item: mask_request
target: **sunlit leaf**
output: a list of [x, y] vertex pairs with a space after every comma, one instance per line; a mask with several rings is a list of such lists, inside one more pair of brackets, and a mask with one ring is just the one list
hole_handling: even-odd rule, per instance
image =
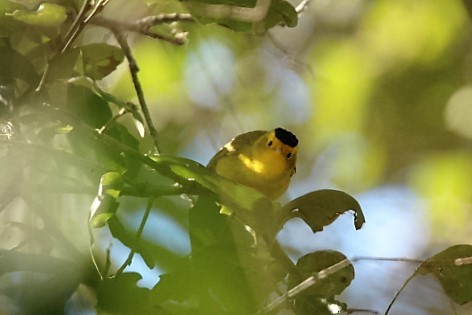
[[433, 275], [441, 284], [445, 292], [455, 303], [462, 305], [472, 301], [472, 263], [468, 263], [460, 264], [460, 258], [467, 258], [471, 261], [472, 253], [472, 245], [455, 245], [431, 257], [421, 264], [415, 273], [424, 275], [429, 274]]
[[114, 216], [119, 206], [119, 202], [117, 201], [124, 183], [121, 175], [115, 172], [111, 172], [103, 175], [101, 178], [97, 196], [91, 207], [91, 215], [90, 224], [92, 228], [99, 228], [104, 226], [110, 218]]
[[15, 20], [20, 21], [24, 23], [32, 26], [47, 27], [57, 27], [64, 23], [67, 17], [67, 15], [65, 7], [56, 4], [50, 3], [42, 3], [36, 11], [22, 10], [24, 9], [15, 10], [11, 15]]
[[330, 224], [346, 211], [354, 211], [354, 224], [356, 229], [360, 229], [365, 222], [365, 219], [361, 208], [358, 202], [351, 196], [344, 192], [335, 190], [326, 189], [312, 192], [304, 195], [293, 200], [284, 206], [282, 212], [291, 212], [295, 215], [303, 219], [311, 228], [314, 233], [322, 231], [324, 227]]
[[95, 201], [92, 204], [91, 209], [91, 213], [90, 226], [93, 228], [99, 228], [104, 227], [108, 220], [112, 218], [115, 214], [119, 206], [119, 202], [113, 197], [109, 195], [106, 195], [102, 197], [96, 197]]
[[66, 134], [72, 131], [74, 127], [68, 124], [66, 125], [65, 125], [58, 127], [55, 128], [55, 132], [58, 134]]

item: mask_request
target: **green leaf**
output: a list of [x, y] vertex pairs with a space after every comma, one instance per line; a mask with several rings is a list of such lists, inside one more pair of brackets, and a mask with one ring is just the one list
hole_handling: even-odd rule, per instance
[[10, 36], [15, 33], [22, 31], [24, 28], [24, 23], [16, 20], [12, 17], [12, 13], [16, 10], [26, 10], [27, 8], [21, 4], [5, 0], [0, 0], [0, 37], [6, 37]]
[[[85, 87], [89, 89], [99, 96], [104, 100], [119, 107], [119, 108], [123, 108], [127, 111], [131, 113], [134, 118], [142, 125], [144, 121], [140, 112], [138, 106], [132, 103], [124, 101], [118, 98], [111, 94], [104, 91], [98, 86], [96, 82], [91, 79], [87, 77], [81, 76], [83, 77], [77, 77], [71, 78], [68, 82], [77, 86]], [[142, 132], [139, 133], [142, 135]]]
[[107, 222], [114, 216], [119, 206], [119, 202], [113, 196], [109, 195], [105, 195], [101, 197], [97, 196], [92, 204], [91, 209], [91, 213], [90, 226], [93, 228], [99, 228], [104, 227]]
[[140, 274], [136, 273], [122, 273], [113, 278], [106, 278], [99, 283], [97, 289], [97, 307], [100, 312], [105, 312], [108, 314], [147, 314], [149, 311], [149, 294], [150, 290], [144, 288], [138, 287], [137, 282], [142, 278]]
[[118, 198], [120, 194], [120, 192], [123, 187], [124, 183], [121, 174], [120, 174], [116, 172], [110, 172], [103, 175], [100, 181], [99, 192], [99, 196], [103, 196], [108, 195], [112, 196], [114, 198]]
[[343, 213], [350, 210], [354, 211], [354, 224], [356, 229], [360, 229], [365, 222], [364, 215], [358, 202], [351, 196], [344, 192], [335, 190], [326, 189], [312, 192], [295, 199], [284, 206], [282, 210], [283, 213], [291, 213], [303, 219], [311, 228], [314, 233], [322, 231], [324, 227], [330, 224], [338, 218]]
[[109, 121], [112, 117], [112, 113], [107, 102], [87, 88], [70, 84], [69, 83], [67, 90], [67, 108], [73, 113], [82, 119], [82, 121], [94, 128], [99, 129]]
[[[346, 289], [354, 278], [355, 274], [352, 264], [349, 264], [348, 266], [330, 275], [326, 278], [319, 279], [314, 285], [305, 290], [300, 293], [302, 295], [311, 295], [326, 298], [332, 297], [341, 293]], [[318, 273], [319, 272], [331, 267], [336, 264], [347, 259], [345, 255], [339, 252], [332, 250], [324, 250], [310, 253], [300, 258], [297, 262], [297, 266], [302, 275], [305, 279]], [[289, 281], [289, 287], [292, 288], [299, 284], [300, 282], [298, 275], [291, 274]]]
[[95, 80], [99, 80], [116, 70], [117, 66], [123, 61], [124, 57], [122, 50], [118, 47], [103, 43], [95, 43], [78, 47], [81, 53], [81, 57], [76, 65], [75, 69], [77, 73], [91, 78]]
[[280, 23], [281, 23], [289, 27], [296, 27], [298, 23], [298, 15], [295, 9], [289, 2], [281, 0], [274, 0], [270, 9], [267, 16], [266, 29], [268, 29]]
[[39, 27], [58, 27], [66, 21], [67, 15], [66, 9], [62, 6], [56, 4], [50, 3], [42, 3], [36, 11], [31, 11], [22, 9], [18, 9], [11, 13], [6, 13], [12, 16], [16, 20], [32, 26]]
[[[423, 275], [430, 274], [434, 276], [441, 284], [447, 295], [456, 303], [462, 305], [472, 301], [472, 264], [470, 262], [472, 255], [472, 245], [455, 245], [431, 257], [421, 264], [415, 273]], [[461, 258], [469, 258], [469, 263], [461, 263]]]
[[48, 81], [53, 82], [58, 79], [68, 79], [76, 76], [75, 68], [79, 62], [80, 51], [77, 47], [73, 49], [69, 50], [64, 53], [57, 56], [50, 62], [49, 66], [49, 70]]
[[30, 60], [21, 54], [9, 47], [5, 46], [0, 46], [0, 78], [5, 79], [21, 79], [27, 82], [31, 85], [36, 85], [39, 79], [39, 77], [35, 69]]
[[90, 224], [92, 228], [99, 228], [104, 226], [110, 218], [114, 216], [119, 206], [119, 202], [117, 201], [124, 184], [122, 177], [118, 172], [110, 172], [105, 174], [101, 177], [98, 195], [93, 203], [91, 207], [91, 215]]

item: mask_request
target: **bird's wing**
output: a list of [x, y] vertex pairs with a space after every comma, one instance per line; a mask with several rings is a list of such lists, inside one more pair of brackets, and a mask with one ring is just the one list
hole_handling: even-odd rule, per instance
[[209, 162], [207, 166], [210, 169], [214, 169], [216, 165], [217, 161], [224, 157], [239, 154], [243, 150], [252, 146], [255, 142], [258, 139], [262, 136], [268, 132], [266, 131], [257, 130], [238, 135], [229, 142], [216, 153]]

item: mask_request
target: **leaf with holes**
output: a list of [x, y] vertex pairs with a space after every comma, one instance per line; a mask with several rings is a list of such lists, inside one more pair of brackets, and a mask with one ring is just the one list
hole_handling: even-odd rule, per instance
[[322, 231], [324, 227], [330, 224], [338, 218], [342, 214], [347, 211], [354, 211], [354, 224], [356, 229], [360, 229], [365, 222], [365, 218], [360, 205], [353, 197], [344, 192], [335, 190], [325, 189], [311, 192], [293, 200], [283, 207], [282, 212], [287, 213], [291, 213], [295, 216], [299, 217], [305, 221], [311, 228], [314, 233]]

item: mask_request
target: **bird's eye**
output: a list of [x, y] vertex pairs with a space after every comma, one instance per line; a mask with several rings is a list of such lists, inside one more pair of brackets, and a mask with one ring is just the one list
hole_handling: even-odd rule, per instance
[[291, 154], [290, 152], [286, 155], [287, 159], [291, 158], [292, 154], [292, 152]]
[[267, 146], [270, 147], [271, 147], [273, 143], [272, 140], [270, 140], [267, 142]]

